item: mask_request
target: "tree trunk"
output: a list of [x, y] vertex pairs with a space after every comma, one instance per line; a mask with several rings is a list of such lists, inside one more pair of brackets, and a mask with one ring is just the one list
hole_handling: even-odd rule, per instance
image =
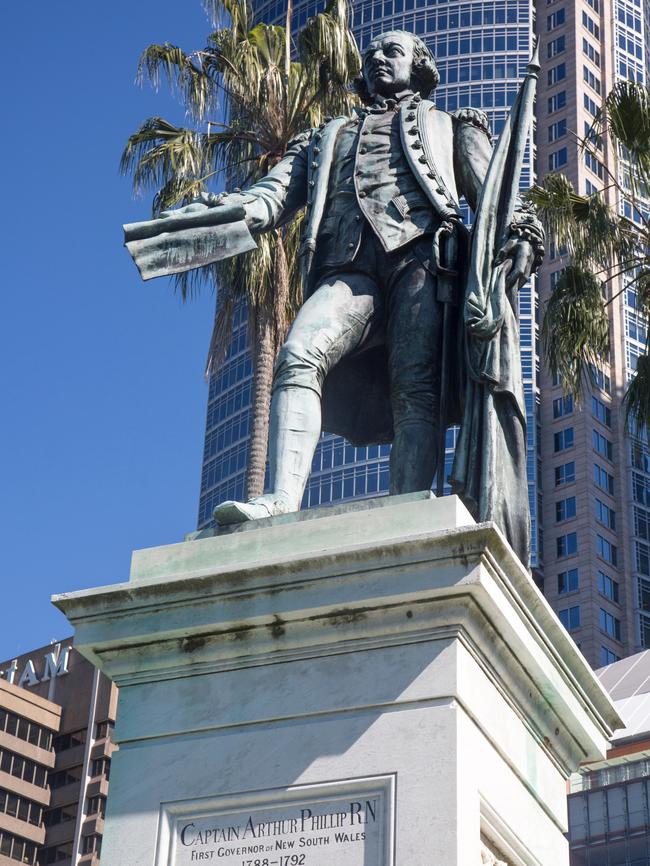
[[277, 231], [273, 265], [273, 283], [269, 297], [257, 307], [255, 319], [254, 374], [250, 444], [246, 483], [246, 493], [248, 499], [261, 495], [264, 490], [273, 371], [277, 353], [284, 340], [288, 328], [289, 276], [288, 265], [282, 231]]
[[255, 322], [254, 369], [250, 442], [246, 480], [246, 498], [250, 499], [261, 495], [264, 491], [264, 486], [268, 439], [269, 421], [272, 381], [275, 355], [274, 324], [272, 310], [265, 303], [256, 311]]

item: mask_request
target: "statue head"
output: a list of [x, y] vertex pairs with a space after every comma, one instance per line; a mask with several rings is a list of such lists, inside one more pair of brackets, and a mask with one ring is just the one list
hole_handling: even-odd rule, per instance
[[423, 41], [416, 35], [405, 31], [397, 30], [383, 33], [371, 40], [364, 53], [361, 75], [354, 80], [354, 87], [364, 103], [369, 103], [376, 94], [389, 98], [406, 89], [410, 89], [426, 98], [438, 85], [440, 78], [433, 55]]

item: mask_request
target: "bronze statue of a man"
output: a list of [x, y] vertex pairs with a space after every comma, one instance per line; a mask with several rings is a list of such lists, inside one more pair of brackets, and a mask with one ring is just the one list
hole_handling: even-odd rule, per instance
[[[338, 117], [297, 137], [280, 163], [249, 190], [219, 198], [216, 207], [242, 215], [253, 235], [282, 225], [302, 208], [307, 208], [301, 256], [305, 300], [280, 351], [274, 376], [269, 443], [270, 492], [247, 503], [224, 502], [214, 510], [217, 523], [226, 524], [299, 510], [320, 430], [338, 433], [357, 445], [392, 442], [390, 461], [390, 493], [396, 494], [429, 489], [439, 463], [444, 466], [444, 427], [461, 422], [465, 372], [463, 332], [467, 320], [462, 278], [468, 264], [468, 231], [461, 223], [460, 197], [475, 210], [493, 151], [485, 113], [465, 108], [450, 116], [427, 99], [440, 80], [431, 52], [418, 37], [399, 30], [373, 38], [364, 54], [362, 76], [355, 83], [365, 105], [351, 117]], [[501, 259], [509, 261], [506, 285], [513, 292], [525, 282], [542, 257], [542, 232], [535, 216], [520, 205]], [[518, 492], [503, 491], [508, 516], [495, 515], [525, 565], [529, 556], [529, 526], [526, 478], [525, 416], [517, 427], [512, 477], [523, 477]], [[198, 213], [201, 204], [168, 214]]]

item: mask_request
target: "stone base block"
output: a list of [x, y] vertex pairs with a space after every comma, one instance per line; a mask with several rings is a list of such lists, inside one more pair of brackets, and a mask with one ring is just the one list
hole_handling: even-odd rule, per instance
[[244, 531], [134, 553], [130, 582], [55, 598], [77, 630], [76, 647], [119, 684], [120, 698], [102, 862], [108, 866], [187, 866], [198, 861], [227, 866], [475, 866], [502, 861], [513, 866], [561, 866], [569, 863], [566, 841], [566, 778], [581, 762], [602, 755], [619, 718], [599, 683], [494, 524], [476, 525], [455, 496], [438, 500], [420, 495], [379, 499], [360, 507], [258, 522]]

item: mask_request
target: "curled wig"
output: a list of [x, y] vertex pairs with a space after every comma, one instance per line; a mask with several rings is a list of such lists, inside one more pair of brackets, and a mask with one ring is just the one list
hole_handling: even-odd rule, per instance
[[[383, 39], [390, 33], [397, 33], [409, 36], [413, 42], [413, 61], [411, 79], [411, 86], [414, 92], [418, 92], [425, 99], [435, 90], [439, 83], [440, 77], [433, 55], [425, 43], [418, 36], [407, 31], [397, 30], [384, 32], [370, 41], [375, 42]], [[353, 80], [353, 88], [364, 104], [372, 103], [372, 97], [368, 90], [363, 71]]]

